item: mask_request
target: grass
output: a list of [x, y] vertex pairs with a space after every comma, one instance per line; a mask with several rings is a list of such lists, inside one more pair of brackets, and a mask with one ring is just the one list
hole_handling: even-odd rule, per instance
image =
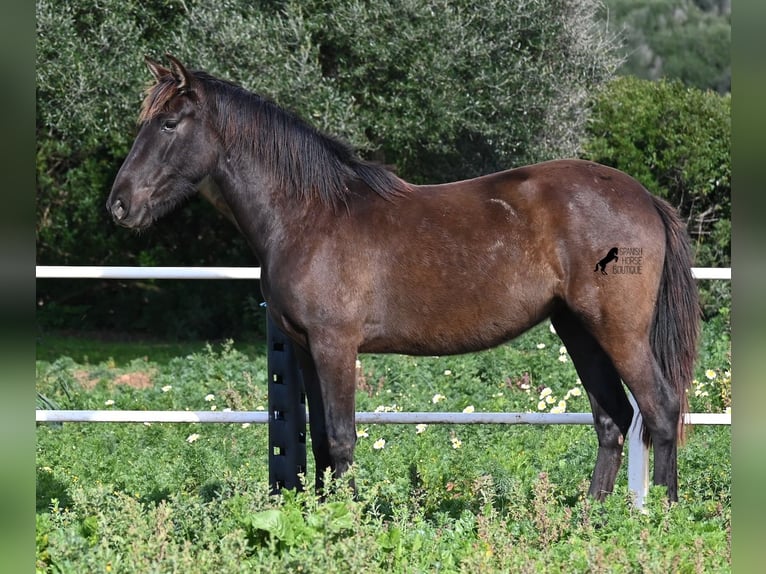
[[[52, 362], [61, 357], [68, 357], [81, 364], [95, 364], [112, 360], [116, 365], [125, 365], [136, 359], [143, 359], [159, 364], [166, 364], [174, 358], [204, 351], [208, 341], [166, 341], [143, 334], [137, 335], [129, 335], [118, 333], [95, 332], [75, 333], [54, 330], [39, 333], [36, 342], [36, 356], [38, 361]], [[249, 354], [265, 353], [265, 340], [254, 335], [243, 341], [238, 341], [235, 347]]]
[[[37, 565], [40, 572], [629, 572], [726, 572], [731, 570], [731, 432], [729, 427], [694, 427], [679, 454], [680, 502], [668, 508], [661, 488], [652, 488], [645, 512], [636, 511], [629, 502], [624, 467], [615, 492], [605, 503], [595, 503], [584, 495], [595, 458], [595, 434], [587, 426], [381, 425], [359, 427], [354, 472], [359, 491], [354, 498], [341, 483], [323, 503], [310, 490], [273, 497], [268, 494], [266, 425], [136, 424], [66, 424], [37, 426]], [[90, 339], [70, 342], [77, 359], [42, 350], [37, 365], [38, 392], [62, 408], [253, 409], [266, 406], [266, 362], [263, 345], [201, 344], [176, 348]], [[589, 410], [573, 369], [557, 338], [544, 325], [507, 346], [482, 354], [427, 359], [398, 356], [362, 356], [356, 410], [533, 411], [563, 407], [569, 413]], [[728, 407], [731, 377], [725, 324], [706, 324], [697, 379], [689, 397], [695, 412], [719, 412]]]

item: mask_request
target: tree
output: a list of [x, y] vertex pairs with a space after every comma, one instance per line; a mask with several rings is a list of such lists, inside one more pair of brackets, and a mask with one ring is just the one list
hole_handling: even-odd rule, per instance
[[607, 16], [613, 28], [623, 30], [625, 61], [619, 73], [654, 80], [662, 78], [680, 79], [685, 85], [727, 93], [731, 88], [731, 3], [727, 0], [607, 0]]

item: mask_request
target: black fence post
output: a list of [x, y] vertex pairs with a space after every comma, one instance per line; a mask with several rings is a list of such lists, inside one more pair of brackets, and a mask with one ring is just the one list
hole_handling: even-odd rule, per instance
[[279, 494], [282, 489], [303, 488], [298, 475], [306, 473], [306, 401], [302, 378], [292, 342], [274, 323], [267, 312], [267, 356], [269, 376], [268, 390], [269, 460], [269, 481], [272, 494]]

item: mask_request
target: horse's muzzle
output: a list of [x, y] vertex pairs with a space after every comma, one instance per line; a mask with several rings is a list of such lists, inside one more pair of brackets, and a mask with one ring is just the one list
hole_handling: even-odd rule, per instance
[[152, 220], [145, 205], [138, 207], [135, 204], [131, 205], [130, 201], [120, 197], [112, 199], [111, 197], [107, 202], [106, 207], [115, 222], [123, 227], [132, 228], [144, 228], [149, 226]]

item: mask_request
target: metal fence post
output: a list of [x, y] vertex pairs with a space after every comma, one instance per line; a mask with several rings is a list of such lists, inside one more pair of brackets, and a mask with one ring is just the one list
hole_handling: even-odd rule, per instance
[[649, 486], [649, 448], [643, 443], [641, 430], [642, 424], [642, 418], [637, 404], [632, 394], [628, 393], [629, 400], [634, 409], [634, 417], [628, 433], [628, 467], [627, 471], [628, 479], [628, 488], [635, 494], [634, 503], [637, 508], [642, 509]]
[[306, 473], [306, 402], [302, 377], [291, 341], [274, 323], [267, 313], [267, 356], [269, 377], [268, 390], [269, 482], [272, 494], [279, 494], [284, 489], [302, 488], [299, 475]]

